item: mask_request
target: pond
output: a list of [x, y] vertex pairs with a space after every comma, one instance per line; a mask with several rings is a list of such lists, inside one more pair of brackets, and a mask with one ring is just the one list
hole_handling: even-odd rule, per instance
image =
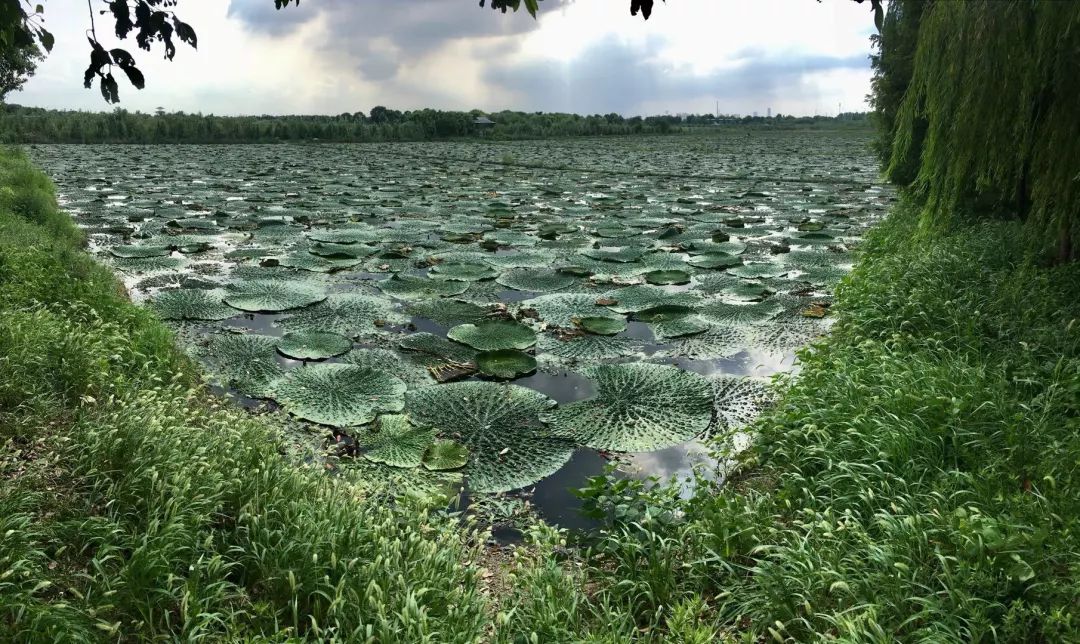
[[616, 462], [623, 476], [686, 476], [699, 465], [722, 477], [722, 466], [701, 441], [714, 436], [735, 452], [748, 441], [741, 429], [769, 399], [767, 377], [795, 366], [794, 352], [828, 329], [832, 289], [853, 264], [851, 250], [894, 198], [878, 181], [867, 131], [743, 130], [698, 135], [498, 143], [458, 142], [321, 145], [31, 146], [31, 155], [55, 179], [62, 202], [88, 234], [90, 250], [118, 273], [131, 295], [173, 325], [183, 346], [204, 365], [213, 385], [253, 411], [279, 419], [304, 459], [367, 473], [421, 495], [463, 488], [467, 502], [498, 506], [502, 494], [525, 499], [547, 520], [569, 527], [580, 525], [572, 490]]

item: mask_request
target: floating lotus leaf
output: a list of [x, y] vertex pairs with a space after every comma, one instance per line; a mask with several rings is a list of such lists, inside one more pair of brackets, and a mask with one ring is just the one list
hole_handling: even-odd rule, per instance
[[163, 320], [205, 320], [214, 321], [221, 320], [237, 315], [236, 310], [223, 302], [224, 292], [220, 290], [210, 290], [191, 288], [181, 288], [158, 293], [148, 304]]
[[277, 258], [280, 266], [288, 267], [318, 273], [328, 273], [355, 267], [361, 263], [363, 259], [354, 257], [340, 258], [331, 258], [314, 255], [308, 252], [301, 251]]
[[554, 258], [550, 252], [522, 252], [513, 252], [493, 254], [488, 256], [486, 260], [489, 263], [504, 268], [543, 268], [549, 266], [552, 262]]
[[321, 360], [346, 353], [351, 349], [353, 343], [351, 339], [342, 335], [334, 333], [317, 331], [299, 331], [285, 334], [280, 340], [277, 347], [279, 352], [290, 358], [298, 360]]
[[437, 264], [431, 268], [432, 277], [436, 279], [456, 281], [472, 281], [495, 278], [498, 274], [490, 265], [484, 264], [448, 263], [446, 264]]
[[169, 256], [172, 251], [169, 246], [155, 245], [127, 245], [125, 246], [115, 246], [109, 249], [109, 253], [118, 258], [129, 259], [140, 259]]
[[525, 349], [534, 345], [536, 341], [536, 333], [527, 326], [516, 322], [504, 320], [494, 320], [473, 324], [460, 325], [450, 329], [447, 335], [451, 339], [481, 351], [488, 351], [506, 349]]
[[616, 250], [590, 249], [582, 250], [582, 254], [593, 259], [605, 262], [626, 263], [634, 262], [641, 258], [644, 253], [640, 249], [632, 247], [623, 247]]
[[678, 285], [690, 283], [690, 274], [681, 270], [656, 270], [645, 273], [644, 277], [648, 283], [656, 285]]
[[668, 305], [649, 309], [633, 314], [632, 319], [647, 323], [658, 340], [663, 341], [702, 332], [709, 328], [710, 324], [706, 321], [694, 314], [694, 309], [684, 306]]
[[520, 269], [505, 272], [495, 280], [500, 284], [515, 290], [543, 293], [562, 290], [574, 284], [576, 280], [573, 276], [558, 271], [530, 269]]
[[474, 361], [476, 353], [473, 349], [430, 333], [422, 332], [410, 335], [402, 339], [398, 344], [401, 348], [426, 354], [447, 362], [469, 363]]
[[574, 265], [568, 265], [557, 268], [557, 272], [576, 277], [590, 277], [594, 272], [585, 267]]
[[640, 342], [629, 338], [587, 334], [573, 335], [561, 337], [550, 334], [543, 334], [539, 337], [537, 350], [540, 355], [546, 354], [562, 360], [572, 362], [614, 359], [633, 355], [642, 349]]
[[306, 308], [278, 321], [278, 324], [291, 331], [320, 331], [339, 334], [351, 338], [365, 337], [377, 333], [381, 325], [392, 324], [406, 324], [410, 319], [396, 310], [392, 301], [386, 298], [374, 295], [344, 293], [329, 295], [324, 301]]
[[415, 422], [433, 426], [441, 435], [455, 437], [470, 450], [467, 474], [471, 490], [479, 492], [500, 492], [527, 486], [557, 471], [568, 461], [574, 450], [574, 443], [550, 435], [539, 420], [540, 413], [551, 409], [555, 403], [544, 395], [523, 387], [487, 382], [467, 381], [431, 387], [406, 394], [406, 407]]
[[319, 242], [311, 245], [307, 250], [310, 254], [333, 260], [358, 259], [363, 259], [375, 253], [378, 249], [375, 247], [358, 244], [349, 244], [323, 243]]
[[400, 468], [414, 468], [420, 466], [426, 453], [433, 442], [436, 432], [431, 428], [414, 426], [405, 414], [384, 414], [377, 419], [370, 429], [363, 432], [358, 439], [358, 445], [364, 452], [364, 457], [370, 461]]
[[378, 288], [388, 295], [405, 300], [420, 300], [459, 295], [469, 288], [468, 282], [439, 280], [409, 275], [396, 275], [378, 283]]
[[185, 258], [173, 256], [155, 256], [157, 257], [135, 258], [115, 258], [112, 262], [116, 268], [122, 271], [132, 273], [143, 273], [153, 271], [169, 270], [178, 269], [186, 263]]
[[693, 306], [701, 297], [691, 292], [671, 293], [659, 287], [646, 285], [639, 285], [626, 287], [605, 293], [603, 297], [612, 300], [616, 300], [614, 304], [609, 305], [610, 309], [619, 313], [632, 313], [662, 306]]
[[210, 373], [224, 386], [233, 388], [244, 395], [256, 398], [269, 397], [269, 386], [284, 373], [278, 361], [276, 347], [278, 339], [273, 337], [254, 334], [216, 334], [210, 336], [206, 345], [199, 353], [208, 366]]
[[659, 450], [691, 439], [703, 433], [710, 425], [713, 413], [712, 387], [703, 376], [666, 365], [637, 363], [598, 365], [583, 369], [582, 374], [594, 381], [598, 393], [591, 399], [570, 403], [542, 416], [550, 424], [552, 433], [598, 449], [632, 452]]
[[734, 304], [714, 299], [706, 302], [698, 307], [698, 312], [701, 317], [719, 324], [751, 324], [760, 323], [774, 318], [784, 310], [783, 306], [771, 301], [767, 301], [748, 304]]
[[299, 280], [271, 279], [251, 279], [229, 285], [225, 299], [225, 303], [239, 310], [251, 312], [278, 312], [310, 305], [326, 299], [327, 295], [322, 286], [314, 283]]
[[307, 233], [308, 238], [318, 242], [345, 244], [367, 243], [381, 241], [380, 230], [367, 226], [349, 226], [336, 229], [312, 231]]
[[738, 301], [743, 301], [750, 302], [763, 300], [773, 293], [774, 291], [762, 282], [750, 281], [743, 280], [738, 283], [734, 284], [723, 290], [723, 294], [726, 298]]
[[426, 354], [401, 355], [392, 350], [376, 348], [361, 348], [352, 350], [341, 358], [344, 363], [382, 371], [392, 374], [405, 382], [409, 389], [415, 389], [436, 384], [436, 380], [432, 377], [426, 365], [421, 363]]
[[384, 371], [347, 364], [324, 363], [291, 370], [282, 378], [271, 385], [273, 396], [288, 412], [304, 420], [336, 427], [346, 427], [370, 423], [378, 414], [402, 411], [402, 396], [407, 388], [404, 382]]
[[690, 264], [698, 268], [711, 269], [729, 268], [741, 265], [743, 260], [735, 255], [719, 252], [712, 252], [692, 257], [689, 261]]
[[786, 318], [778, 319], [769, 324], [756, 325], [753, 329], [752, 341], [756, 345], [780, 353], [791, 353], [805, 346], [828, 330], [822, 320], [811, 318], [801, 317], [799, 318]]
[[611, 316], [611, 311], [606, 307], [596, 304], [598, 295], [556, 293], [539, 296], [519, 303], [522, 307], [535, 310], [542, 321], [551, 326], [566, 327], [572, 327], [574, 318]]
[[524, 352], [514, 349], [503, 349], [505, 350], [482, 351], [475, 356], [475, 363], [479, 372], [485, 375], [502, 379], [513, 379], [532, 372], [536, 369], [536, 358]]
[[454, 326], [460, 324], [475, 324], [487, 319], [490, 312], [489, 308], [465, 301], [445, 299], [424, 300], [407, 303], [406, 311], [412, 315], [428, 319], [445, 326]]
[[713, 393], [715, 424], [719, 430], [737, 430], [753, 422], [764, 408], [771, 404], [774, 398], [772, 391], [766, 382], [755, 378], [739, 377], [721, 374], [715, 374], [708, 377]]
[[848, 274], [848, 269], [838, 266], [821, 266], [819, 267], [808, 267], [800, 271], [796, 279], [802, 281], [804, 281], [816, 286], [830, 286], [839, 282], [842, 278]]
[[737, 267], [729, 269], [729, 273], [748, 279], [776, 278], [788, 272], [786, 268], [777, 264], [765, 262], [747, 263]]
[[698, 360], [706, 360], [726, 358], [736, 355], [745, 350], [750, 343], [750, 335], [744, 327], [733, 326], [714, 325], [699, 333], [674, 338], [667, 341], [667, 347], [661, 354], [670, 357], [683, 357]]
[[694, 255], [714, 254], [721, 253], [729, 255], [740, 255], [745, 252], [747, 246], [744, 242], [734, 241], [715, 242], [711, 241], [695, 241], [687, 251]]
[[433, 471], [444, 471], [461, 469], [469, 462], [469, 451], [467, 447], [455, 441], [448, 439], [436, 439], [431, 444], [423, 456], [422, 464], [425, 469]]
[[576, 325], [589, 333], [600, 335], [616, 335], [626, 329], [626, 323], [624, 319], [620, 317], [596, 316], [588, 316], [576, 319]]

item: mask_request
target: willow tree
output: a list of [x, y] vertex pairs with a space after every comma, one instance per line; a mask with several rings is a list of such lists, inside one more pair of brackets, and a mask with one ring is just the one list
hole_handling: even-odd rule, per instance
[[[990, 0], [925, 2], [916, 11], [912, 0], [896, 2], [900, 21], [907, 20], [909, 29], [882, 30], [881, 56], [902, 54], [904, 38], [915, 37], [909, 80], [886, 138], [889, 144], [887, 173], [923, 202], [923, 223], [928, 229], [948, 225], [960, 217], [1010, 216], [1024, 220], [1038, 251], [1050, 253], [1060, 262], [1074, 260], [1080, 247], [1080, 102], [1080, 3], [1051, 0], [1001, 1]], [[887, 70], [877, 61], [875, 90], [879, 111], [895, 102], [881, 93], [905, 70]]]

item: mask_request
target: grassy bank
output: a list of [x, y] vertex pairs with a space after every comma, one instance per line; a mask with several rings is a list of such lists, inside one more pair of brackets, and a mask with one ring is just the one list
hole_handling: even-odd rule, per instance
[[453, 522], [420, 508], [395, 505], [368, 489], [286, 464], [272, 429], [243, 411], [226, 409], [202, 393], [193, 366], [175, 349], [170, 332], [145, 310], [130, 304], [111, 273], [79, 250], [81, 234], [56, 207], [51, 183], [16, 151], [0, 150], [0, 444], [0, 641], [127, 641], [150, 639], [229, 641], [305, 637], [320, 641], [473, 641], [484, 629], [485, 607], [478, 594], [470, 535]]
[[756, 425], [759, 438], [734, 483], [723, 489], [704, 488], [685, 502], [663, 488], [648, 491], [629, 483], [597, 482], [586, 493], [588, 509], [608, 519], [609, 531], [592, 541], [574, 576], [549, 563], [532, 569], [517, 596], [515, 629], [540, 633], [539, 641], [647, 639], [681, 641], [816, 641], [1075, 641], [1080, 638], [1080, 558], [1077, 554], [1080, 507], [1076, 464], [1080, 454], [1080, 265], [1043, 269], [1025, 262], [1018, 224], [994, 223], [960, 229], [933, 240], [919, 239], [913, 215], [900, 210], [869, 237], [859, 266], [838, 295], [839, 323], [830, 339], [804, 352], [802, 373], [788, 384], [782, 402]]

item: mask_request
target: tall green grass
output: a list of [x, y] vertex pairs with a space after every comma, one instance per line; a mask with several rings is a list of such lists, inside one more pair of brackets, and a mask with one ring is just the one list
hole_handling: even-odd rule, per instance
[[900, 209], [868, 238], [858, 268], [838, 293], [839, 322], [830, 338], [802, 352], [802, 372], [787, 381], [781, 403], [756, 424], [757, 440], [736, 477], [721, 489], [700, 480], [697, 494], [685, 501], [666, 488], [598, 479], [585, 492], [586, 508], [608, 521], [605, 533], [586, 540], [590, 551], [561, 574], [550, 565], [524, 574], [509, 608], [516, 618], [506, 637], [539, 635], [539, 641], [762, 641], [988, 641], [1055, 642], [1080, 640], [1080, 494], [1080, 323], [1080, 265], [1038, 269], [1024, 257], [1020, 225], [1001, 223], [964, 228], [936, 239], [920, 239], [911, 212]]
[[486, 607], [478, 592], [475, 537], [452, 518], [345, 480], [291, 466], [280, 456], [281, 437], [259, 419], [205, 396], [192, 365], [176, 350], [170, 332], [146, 311], [129, 303], [113, 276], [77, 248], [82, 235], [56, 207], [51, 184], [16, 151], [0, 150], [0, 444], [0, 641], [51, 642], [166, 640], [205, 641], [475, 641], [485, 629]]

